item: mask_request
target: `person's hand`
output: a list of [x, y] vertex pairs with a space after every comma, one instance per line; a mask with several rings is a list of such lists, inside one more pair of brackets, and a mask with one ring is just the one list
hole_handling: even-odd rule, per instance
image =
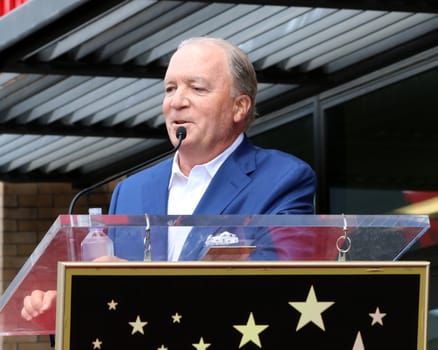
[[[51, 290], [45, 291], [39, 290], [35, 290], [29, 295], [25, 296], [23, 303], [23, 307], [21, 311], [21, 315], [25, 320], [29, 321], [46, 313], [51, 310], [56, 310], [56, 300], [57, 294], [56, 290]], [[128, 261], [115, 256], [103, 256], [95, 259], [93, 262], [117, 262]]]
[[56, 290], [51, 290], [45, 291], [39, 290], [35, 290], [30, 294], [25, 297], [23, 303], [23, 307], [21, 311], [21, 315], [25, 320], [29, 321], [36, 317], [41, 315], [56, 307]]

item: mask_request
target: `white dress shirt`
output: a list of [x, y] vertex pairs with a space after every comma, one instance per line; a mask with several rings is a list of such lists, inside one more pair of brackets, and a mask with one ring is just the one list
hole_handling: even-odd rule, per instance
[[[240, 134], [236, 139], [231, 146], [215, 158], [207, 163], [193, 167], [188, 177], [181, 172], [178, 162], [178, 151], [174, 156], [171, 175], [169, 183], [168, 215], [192, 215], [195, 209], [214, 176], [224, 162], [243, 140], [243, 134]], [[192, 227], [170, 227], [168, 241], [168, 261], [174, 261], [178, 260], [185, 241]]]

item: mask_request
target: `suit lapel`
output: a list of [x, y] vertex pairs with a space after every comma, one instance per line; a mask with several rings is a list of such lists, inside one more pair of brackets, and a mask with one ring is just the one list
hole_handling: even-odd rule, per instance
[[154, 172], [148, 175], [147, 181], [142, 188], [143, 212], [152, 215], [162, 215], [167, 213], [168, 195], [168, 185], [171, 173], [172, 159], [171, 158], [164, 161], [158, 165]]
[[[235, 198], [251, 181], [250, 177], [246, 175], [255, 169], [255, 152], [254, 148], [245, 137], [241, 144], [228, 158], [222, 165], [214, 177], [195, 210], [194, 214], [212, 215], [227, 214], [239, 214], [227, 212], [227, 207], [232, 203]], [[214, 227], [209, 228], [205, 227], [201, 228], [193, 228], [188, 237], [184, 245], [180, 258], [180, 260], [199, 260], [204, 252], [205, 248], [204, 244], [209, 234], [216, 233], [218, 228]]]
[[[222, 165], [214, 177], [200, 201], [193, 214], [206, 214], [217, 215], [226, 213], [226, 209], [238, 194], [249, 184], [251, 180], [247, 174], [255, 170], [255, 152], [254, 148], [245, 137], [241, 144], [227, 159]], [[237, 213], [228, 213], [232, 215]]]

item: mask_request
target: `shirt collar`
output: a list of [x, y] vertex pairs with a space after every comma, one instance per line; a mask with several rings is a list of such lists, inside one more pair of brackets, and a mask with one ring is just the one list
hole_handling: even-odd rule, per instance
[[[229, 147], [216, 157], [210, 161], [206, 163], [198, 165], [194, 167], [203, 167], [208, 173], [211, 179], [216, 173], [220, 167], [231, 154], [240, 144], [243, 140], [244, 136], [242, 132]], [[170, 188], [176, 176], [187, 178], [180, 169], [178, 162], [178, 156], [179, 152], [177, 151], [174, 156], [172, 166], [172, 170], [168, 188]]]

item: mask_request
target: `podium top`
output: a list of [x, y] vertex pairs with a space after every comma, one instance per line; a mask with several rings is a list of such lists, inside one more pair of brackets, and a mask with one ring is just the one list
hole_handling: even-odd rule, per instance
[[51, 334], [55, 331], [55, 318], [34, 322], [27, 322], [21, 318], [20, 313], [24, 297], [36, 289], [47, 290], [56, 290], [57, 261], [81, 261], [80, 244], [92, 227], [101, 229], [111, 237], [114, 243], [115, 255], [131, 261], [158, 260], [167, 261], [167, 239], [169, 232], [188, 235], [179, 259], [187, 261], [259, 261], [301, 261], [337, 261], [340, 255], [343, 261], [385, 261], [398, 260], [429, 229], [429, 218], [425, 216], [401, 215], [191, 215], [184, 216], [167, 215], [60, 215], [53, 224], [0, 299], [0, 335]]

